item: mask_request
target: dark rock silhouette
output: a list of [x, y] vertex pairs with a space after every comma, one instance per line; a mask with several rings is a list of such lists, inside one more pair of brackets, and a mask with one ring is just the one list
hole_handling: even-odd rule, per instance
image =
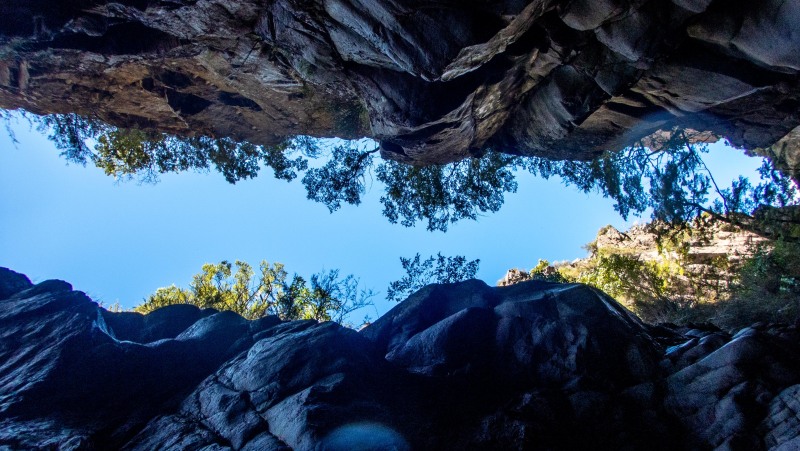
[[297, 134], [346, 137], [369, 136], [381, 141], [383, 157], [418, 164], [452, 162], [490, 148], [506, 152], [562, 159], [588, 159], [605, 150], [616, 150], [656, 131], [679, 125], [712, 132], [750, 150], [762, 148], [785, 168], [796, 170], [800, 161], [798, 150], [800, 43], [800, 7], [793, 1], [652, 0], [646, 1], [545, 0], [489, 2], [395, 2], [387, 0], [254, 1], [250, 0], [101, 1], [5, 0], [0, 8], [0, 108], [24, 108], [39, 114], [73, 112], [97, 116], [115, 125], [142, 127], [180, 135], [203, 134], [269, 144]]
[[478, 281], [424, 287], [360, 333], [332, 323], [308, 321], [282, 322], [272, 316], [249, 322], [235, 314], [175, 305], [147, 315], [108, 312], [61, 280], [32, 285], [25, 276], [0, 268], [0, 448], [11, 449], [399, 449], [761, 449], [790, 450], [800, 445], [798, 389], [800, 382], [800, 336], [795, 326], [755, 325], [732, 336], [708, 324], [684, 328], [644, 325], [609, 297], [587, 286], [531, 282], [493, 289]]

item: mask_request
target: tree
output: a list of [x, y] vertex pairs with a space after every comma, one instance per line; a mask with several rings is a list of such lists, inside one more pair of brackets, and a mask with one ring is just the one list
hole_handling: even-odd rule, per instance
[[539, 280], [551, 282], [565, 283], [569, 282], [562, 274], [553, 268], [548, 260], [539, 259], [536, 266], [529, 271], [529, 278], [532, 280]]
[[351, 143], [335, 146], [329, 159], [322, 167], [309, 169], [302, 181], [307, 191], [309, 199], [322, 203], [332, 212], [340, 208], [342, 202], [353, 205], [358, 205], [361, 201], [361, 197], [365, 192], [365, 177], [372, 164], [373, 154], [380, 149], [363, 150]]
[[447, 231], [448, 225], [464, 219], [475, 220], [481, 212], [497, 212], [503, 204], [505, 192], [516, 192], [517, 186], [513, 173], [515, 157], [489, 151], [482, 158], [469, 158], [452, 164], [417, 167], [390, 161], [386, 161], [377, 168], [377, 178], [386, 185], [385, 193], [381, 198], [381, 202], [384, 206], [383, 214], [393, 223], [399, 222], [406, 227], [414, 226], [417, 221], [427, 221], [427, 230]]
[[[362, 140], [329, 142], [305, 136], [299, 136], [273, 147], [204, 136], [180, 137], [135, 128], [125, 129], [110, 126], [97, 119], [71, 114], [41, 116], [25, 115], [47, 134], [68, 161], [82, 164], [91, 163], [117, 179], [137, 179], [144, 182], [157, 182], [159, 174], [191, 170], [204, 171], [214, 168], [231, 183], [256, 176], [262, 166], [272, 168], [276, 178], [291, 181], [304, 171], [302, 181], [309, 199], [323, 204], [332, 212], [341, 208], [342, 204], [359, 205], [373, 171], [386, 187], [381, 199], [386, 217], [393, 223], [399, 222], [407, 227], [414, 226], [418, 221], [427, 222], [427, 229], [446, 231], [449, 225], [463, 219], [476, 219], [481, 213], [498, 211], [503, 204], [505, 192], [514, 192], [517, 186], [513, 174], [515, 157], [488, 151], [482, 158], [472, 158], [445, 165], [415, 167], [391, 161], [383, 161], [376, 166], [374, 156], [379, 150], [373, 141]], [[309, 159], [328, 158], [320, 167], [310, 167]]]
[[158, 289], [134, 310], [143, 313], [148, 313], [161, 307], [176, 304], [189, 304], [204, 308], [233, 311], [249, 319], [254, 319], [269, 315], [276, 315], [284, 320], [307, 319], [344, 323], [350, 313], [373, 304], [371, 299], [374, 295], [373, 291], [360, 288], [358, 279], [351, 275], [341, 278], [338, 270], [312, 275], [310, 285], [302, 277], [295, 275], [290, 279], [281, 263], [270, 264], [264, 260], [260, 263], [258, 275], [247, 262], [237, 261], [232, 265], [228, 260], [215, 264], [204, 264], [200, 273], [195, 274], [188, 290], [173, 286]]
[[[665, 234], [662, 229], [670, 230], [668, 225], [656, 222], [641, 226], [605, 241], [602, 246], [596, 241], [586, 246], [591, 256], [573, 262], [551, 265], [543, 259], [523, 280], [534, 278], [558, 279], [591, 285], [609, 294], [647, 322], [685, 324], [689, 322], [711, 322], [721, 327], [733, 330], [758, 322], [795, 322], [800, 314], [800, 244], [779, 239], [766, 240], [705, 214], [681, 229]], [[727, 246], [734, 246], [728, 254], [719, 254], [720, 247], [714, 238], [727, 235]], [[694, 254], [695, 246], [707, 247]], [[652, 247], [641, 247], [644, 243], [652, 243]]]
[[406, 274], [399, 280], [391, 282], [387, 290], [387, 300], [401, 301], [426, 285], [434, 283], [453, 283], [474, 278], [478, 270], [480, 261], [479, 259], [468, 261], [462, 256], [446, 257], [439, 253], [422, 261], [419, 252], [412, 258], [406, 258], [400, 257], [401, 264]]
[[681, 229], [703, 214], [766, 237], [781, 235], [786, 239], [795, 240], [799, 239], [800, 214], [793, 214], [784, 224], [768, 219], [764, 212], [775, 208], [784, 209], [800, 206], [796, 182], [776, 169], [771, 161], [765, 159], [759, 170], [760, 182], [754, 186], [747, 178], [741, 176], [727, 188], [720, 187], [702, 157], [708, 150], [706, 144], [696, 140], [692, 133], [682, 129], [675, 129], [658, 139], [652, 139], [646, 143], [640, 142], [619, 152], [608, 152], [601, 158], [587, 162], [569, 161], [554, 161], [537, 158], [528, 159], [524, 164], [529, 171], [544, 178], [560, 176], [566, 185], [573, 185], [585, 192], [595, 191], [615, 201], [614, 207], [625, 220], [632, 214], [639, 216], [651, 209], [651, 219], [669, 225], [674, 229]]
[[[68, 161], [84, 165], [90, 161], [107, 174], [119, 179], [137, 178], [145, 182], [156, 182], [159, 174], [181, 172], [190, 170], [207, 171], [212, 167], [222, 174], [229, 183], [255, 177], [263, 165], [272, 168], [276, 178], [290, 181], [297, 177], [297, 171], [307, 170], [307, 160], [301, 156], [292, 158], [292, 153], [309, 148], [307, 141], [302, 139], [290, 140], [277, 146], [259, 146], [245, 142], [237, 142], [229, 138], [216, 138], [205, 136], [181, 137], [135, 128], [122, 129], [108, 125], [96, 119], [83, 117], [75, 114], [61, 114], [38, 117], [28, 116], [54, 143]], [[95, 142], [94, 148], [89, 146], [89, 142]]]
[[760, 245], [752, 256], [746, 260], [737, 273], [737, 279], [733, 285], [730, 296], [720, 307], [715, 319], [723, 325], [740, 327], [757, 322], [797, 322], [800, 318], [800, 244], [778, 239]]
[[[796, 182], [775, 168], [770, 160], [765, 160], [760, 170], [760, 182], [753, 184], [742, 176], [726, 188], [718, 184], [703, 160], [707, 147], [694, 132], [677, 128], [651, 137], [621, 151], [609, 152], [592, 161], [557, 161], [541, 158], [512, 156], [484, 149], [476, 156], [452, 164], [417, 167], [391, 161], [376, 162], [374, 156], [378, 149], [372, 141], [338, 141], [334, 145], [311, 137], [296, 137], [276, 146], [269, 147], [204, 136], [179, 137], [137, 129], [118, 129], [95, 119], [67, 114], [38, 117], [30, 116], [50, 137], [69, 160], [84, 164], [90, 161], [110, 175], [153, 182], [160, 173], [216, 168], [231, 183], [256, 176], [262, 166], [272, 168], [276, 177], [289, 181], [305, 171], [302, 181], [310, 199], [322, 203], [332, 212], [347, 204], [358, 205], [373, 174], [385, 186], [381, 199], [384, 215], [391, 222], [409, 227], [424, 221], [429, 230], [446, 231], [449, 225], [464, 219], [476, 219], [482, 213], [499, 211], [506, 192], [516, 192], [515, 171], [522, 169], [545, 178], [555, 176], [585, 192], [595, 191], [614, 200], [616, 210], [625, 218], [651, 211], [651, 218], [678, 227], [703, 213], [765, 236], [783, 235], [787, 240], [800, 240], [800, 213], [791, 215], [790, 221], [777, 221], [769, 209], [799, 206]], [[328, 158], [324, 164], [312, 167], [308, 159]]]

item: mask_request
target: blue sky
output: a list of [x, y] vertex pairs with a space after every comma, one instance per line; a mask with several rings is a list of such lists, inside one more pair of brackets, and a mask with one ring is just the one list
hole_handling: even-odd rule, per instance
[[[174, 284], [185, 287], [204, 262], [244, 260], [255, 266], [263, 259], [285, 263], [287, 270], [307, 277], [323, 269], [337, 269], [360, 278], [362, 285], [380, 292], [375, 301], [379, 315], [393, 306], [382, 298], [388, 283], [404, 275], [398, 257], [441, 253], [482, 259], [478, 277], [492, 285], [511, 267], [531, 268], [539, 259], [570, 260], [587, 255], [582, 246], [593, 240], [599, 228], [607, 224], [626, 229], [636, 218], [625, 223], [613, 209], [611, 201], [563, 186], [558, 179], [542, 180], [525, 173], [518, 174], [519, 192], [507, 195], [501, 212], [452, 225], [447, 233], [426, 231], [423, 225], [411, 228], [389, 223], [381, 214], [380, 186], [376, 181], [360, 206], [346, 206], [331, 215], [323, 205], [307, 200], [305, 190], [297, 180], [290, 183], [273, 179], [268, 169], [258, 178], [229, 185], [218, 172], [163, 175], [157, 185], [117, 182], [92, 166], [68, 165], [44, 136], [21, 123], [13, 127], [19, 144], [14, 145], [6, 134], [0, 132], [0, 265], [26, 274], [36, 282], [54, 278], [65, 280], [104, 304], [120, 303], [125, 308], [133, 307], [157, 288]], [[742, 152], [716, 144], [707, 160], [718, 179], [728, 179], [740, 173], [752, 176], [759, 162], [744, 156]]]

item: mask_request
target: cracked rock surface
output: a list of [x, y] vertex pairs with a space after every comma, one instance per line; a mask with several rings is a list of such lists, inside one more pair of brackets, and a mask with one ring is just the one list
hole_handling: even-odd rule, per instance
[[607, 295], [583, 285], [530, 282], [493, 289], [478, 281], [426, 286], [359, 333], [332, 323], [308, 321], [283, 322], [272, 316], [249, 322], [236, 314], [182, 305], [168, 307], [146, 315], [108, 312], [63, 281], [48, 281], [33, 285], [25, 276], [0, 267], [0, 449], [214, 449], [218, 450], [359, 449], [639, 449], [643, 450], [710, 449], [788, 450], [800, 443], [797, 400], [800, 383], [800, 336], [796, 326], [758, 324], [732, 335], [706, 324], [682, 328], [644, 325]]
[[800, 39], [800, 5], [795, 1], [651, 0], [416, 1], [372, 0], [135, 0], [103, 1], [7, 0], [0, 7], [0, 108], [24, 108], [39, 114], [74, 112], [95, 115], [115, 125], [143, 127], [181, 135], [203, 134], [272, 145], [297, 134], [349, 137], [369, 136], [380, 141], [383, 157], [420, 165], [456, 161], [490, 148], [504, 152], [560, 159], [589, 159], [607, 150], [616, 150], [656, 131], [679, 125], [712, 132], [738, 146], [770, 155], [796, 174], [798, 162]]

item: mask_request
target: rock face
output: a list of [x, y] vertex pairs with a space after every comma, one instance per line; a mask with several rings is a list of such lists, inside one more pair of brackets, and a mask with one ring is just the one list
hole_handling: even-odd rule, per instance
[[[686, 255], [689, 264], [701, 265], [719, 257], [725, 257], [734, 265], [751, 256], [758, 246], [768, 244], [768, 240], [753, 233], [722, 222], [703, 218], [698, 218], [704, 223], [685, 229], [679, 247], [687, 246]], [[606, 226], [599, 231], [592, 247], [598, 252], [623, 252], [637, 257], [642, 260], [656, 260], [660, 257], [657, 240], [657, 232], [651, 224], [633, 225], [629, 230], [622, 232], [611, 226]], [[674, 253], [683, 249], [670, 249], [667, 242], [662, 253]]]
[[676, 329], [647, 327], [605, 295], [586, 286], [530, 282], [493, 289], [478, 281], [427, 286], [360, 332], [314, 321], [281, 322], [273, 316], [249, 322], [235, 314], [175, 305], [147, 315], [108, 312], [62, 281], [48, 281], [33, 286], [25, 276], [0, 268], [0, 449], [216, 449], [257, 450], [316, 449], [650, 449], [795, 449], [800, 439], [797, 396], [800, 389], [800, 334], [795, 326], [763, 326], [747, 328], [732, 336], [711, 327]]
[[[701, 217], [677, 235], [674, 242], [665, 237], [659, 246], [659, 228], [657, 223], [635, 225], [623, 233], [610, 225], [600, 229], [594, 241], [586, 246], [592, 252], [589, 257], [568, 262], [559, 262], [544, 268], [539, 278], [558, 274], [558, 268], [585, 271], [587, 264], [591, 264], [593, 258], [600, 256], [621, 255], [643, 262], [653, 262], [664, 265], [679, 265], [681, 270], [678, 279], [683, 282], [673, 288], [673, 295], [693, 299], [709, 295], [713, 287], [721, 297], [728, 289], [745, 260], [750, 257], [762, 246], [770, 246], [769, 240], [756, 234], [718, 220]], [[531, 273], [517, 269], [511, 269], [497, 282], [497, 286], [507, 286], [536, 278]], [[707, 291], [696, 292], [695, 285]]]
[[800, 32], [800, 5], [794, 1], [652, 0], [548, 0], [485, 2], [397, 2], [389, 0], [237, 0], [103, 1], [7, 0], [0, 7], [0, 106], [42, 113], [76, 112], [95, 115], [115, 125], [145, 127], [182, 135], [199, 133], [269, 144], [297, 134], [349, 137], [366, 135], [380, 140], [384, 157], [416, 164], [449, 163], [491, 148], [505, 152], [561, 159], [588, 159], [607, 149], [618, 149], [660, 129], [681, 125], [725, 137], [735, 145], [768, 153], [785, 167], [797, 169], [800, 116]]

